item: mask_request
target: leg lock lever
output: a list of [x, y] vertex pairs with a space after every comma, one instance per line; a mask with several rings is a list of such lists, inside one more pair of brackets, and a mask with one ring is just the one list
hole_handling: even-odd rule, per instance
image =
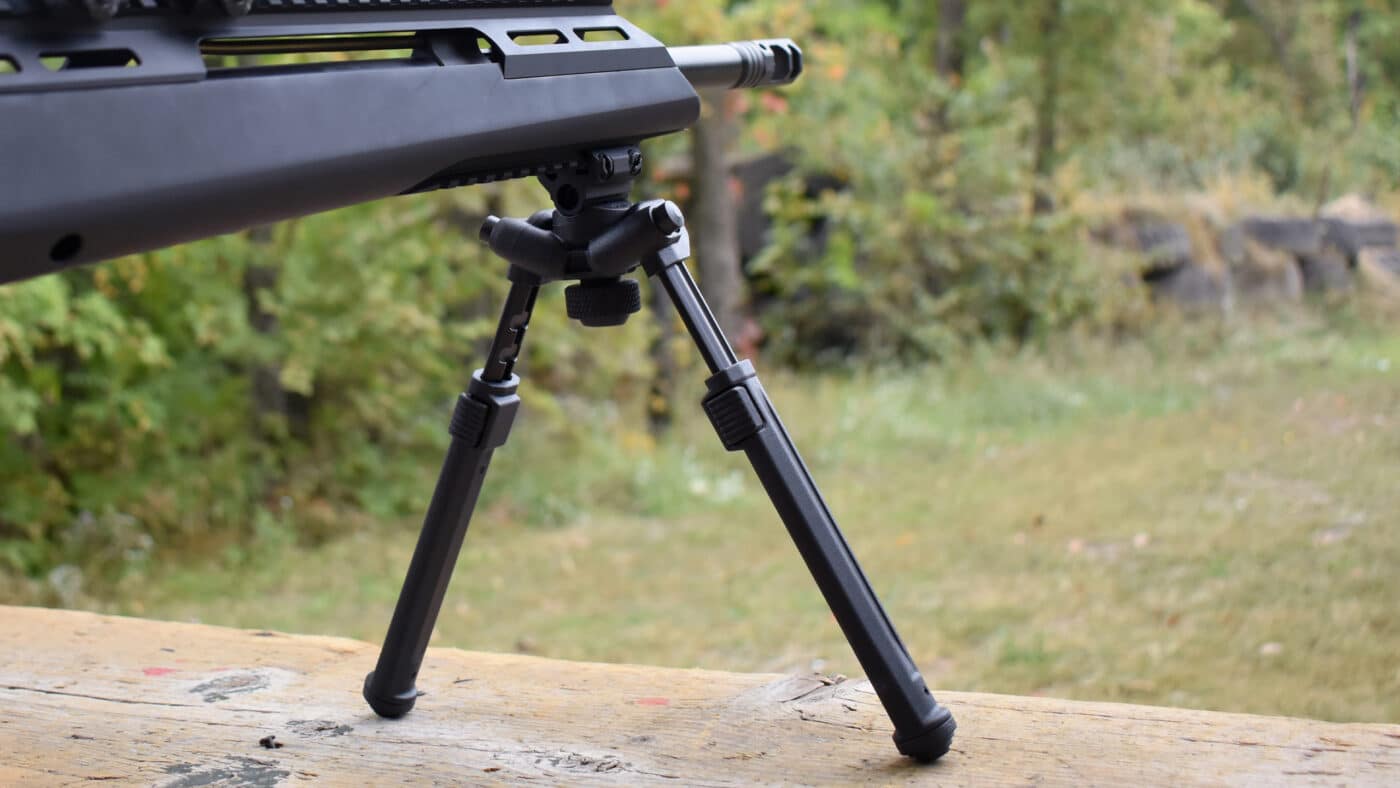
[[520, 402], [517, 393], [519, 378], [513, 374], [507, 381], [491, 382], [482, 379], [482, 370], [476, 370], [466, 392], [460, 395], [449, 426], [449, 433], [474, 448], [495, 448], [505, 443]]
[[711, 377], [707, 382], [710, 392], [702, 401], [702, 406], [727, 450], [736, 450], [749, 438], [758, 432], [766, 423], [757, 403], [758, 397], [749, 389], [759, 385], [751, 363], [745, 360], [737, 363]]

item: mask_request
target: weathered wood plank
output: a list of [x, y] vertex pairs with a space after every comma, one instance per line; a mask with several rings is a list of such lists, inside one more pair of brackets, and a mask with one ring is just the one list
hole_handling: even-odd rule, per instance
[[[376, 719], [359, 698], [360, 681], [375, 659], [376, 646], [344, 639], [287, 635], [36, 609], [0, 608], [0, 784], [73, 784], [107, 780], [176, 786], [297, 784], [476, 783], [532, 778], [543, 783], [594, 781], [630, 784], [727, 785], [755, 783], [1100, 784], [1400, 784], [1400, 725], [1335, 723], [1139, 706], [949, 692], [937, 693], [956, 713], [960, 726], [953, 751], [934, 766], [919, 766], [895, 755], [879, 705], [864, 680], [825, 684], [818, 677], [791, 677], [594, 664], [441, 649], [431, 650], [419, 684], [427, 693], [410, 716], [396, 722]], [[271, 734], [284, 747], [266, 750], [258, 741]]]

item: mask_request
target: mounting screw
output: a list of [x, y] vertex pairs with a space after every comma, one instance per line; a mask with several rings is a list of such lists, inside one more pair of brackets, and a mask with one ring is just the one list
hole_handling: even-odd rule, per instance
[[631, 148], [628, 153], [629, 168], [631, 175], [635, 176], [640, 174], [642, 167], [642, 155], [639, 149]]
[[501, 220], [497, 217], [493, 215], [488, 215], [483, 222], [478, 235], [480, 241], [489, 245], [492, 232]]
[[614, 164], [612, 158], [605, 153], [601, 152], [594, 153], [595, 170], [598, 180], [604, 182], [610, 180], [613, 176], [615, 172]]

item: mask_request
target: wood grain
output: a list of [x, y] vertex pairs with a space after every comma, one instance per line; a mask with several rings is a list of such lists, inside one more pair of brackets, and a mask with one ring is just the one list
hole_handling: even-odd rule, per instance
[[[404, 720], [378, 720], [364, 704], [358, 690], [377, 653], [374, 645], [344, 639], [288, 635], [28, 608], [0, 607], [0, 785], [63, 785], [103, 781], [171, 786], [419, 783], [474, 784], [508, 781], [688, 785], [881, 783], [947, 785], [1050, 784], [1376, 784], [1400, 785], [1400, 725], [1338, 723], [1140, 706], [938, 691], [960, 721], [953, 751], [934, 766], [917, 765], [895, 754], [881, 709], [867, 682], [584, 663], [443, 649], [431, 649], [419, 683], [426, 694]], [[282, 747], [268, 750], [258, 742], [269, 735]]]

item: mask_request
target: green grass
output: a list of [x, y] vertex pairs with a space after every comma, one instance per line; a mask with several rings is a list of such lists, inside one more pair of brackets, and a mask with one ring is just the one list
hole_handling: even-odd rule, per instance
[[[937, 369], [823, 377], [764, 376], [774, 399], [903, 637], [935, 688], [1101, 699], [1348, 720], [1400, 720], [1400, 335], [1373, 327], [1321, 325], [1169, 333], [1117, 347], [1087, 341], [1013, 355], [988, 351]], [[594, 660], [745, 670], [860, 672], [742, 455], [724, 454], [698, 413], [679, 424], [672, 438], [653, 447], [619, 411], [582, 407], [591, 424], [559, 446], [533, 427], [527, 412], [487, 481], [497, 489], [472, 529], [433, 644]], [[264, 542], [225, 560], [195, 562], [124, 583], [120, 597], [89, 605], [110, 612], [376, 639], [383, 635], [418, 526], [400, 521], [303, 549], [271, 529]], [[545, 508], [556, 527], [530, 525]], [[698, 394], [699, 374], [684, 382]]]

